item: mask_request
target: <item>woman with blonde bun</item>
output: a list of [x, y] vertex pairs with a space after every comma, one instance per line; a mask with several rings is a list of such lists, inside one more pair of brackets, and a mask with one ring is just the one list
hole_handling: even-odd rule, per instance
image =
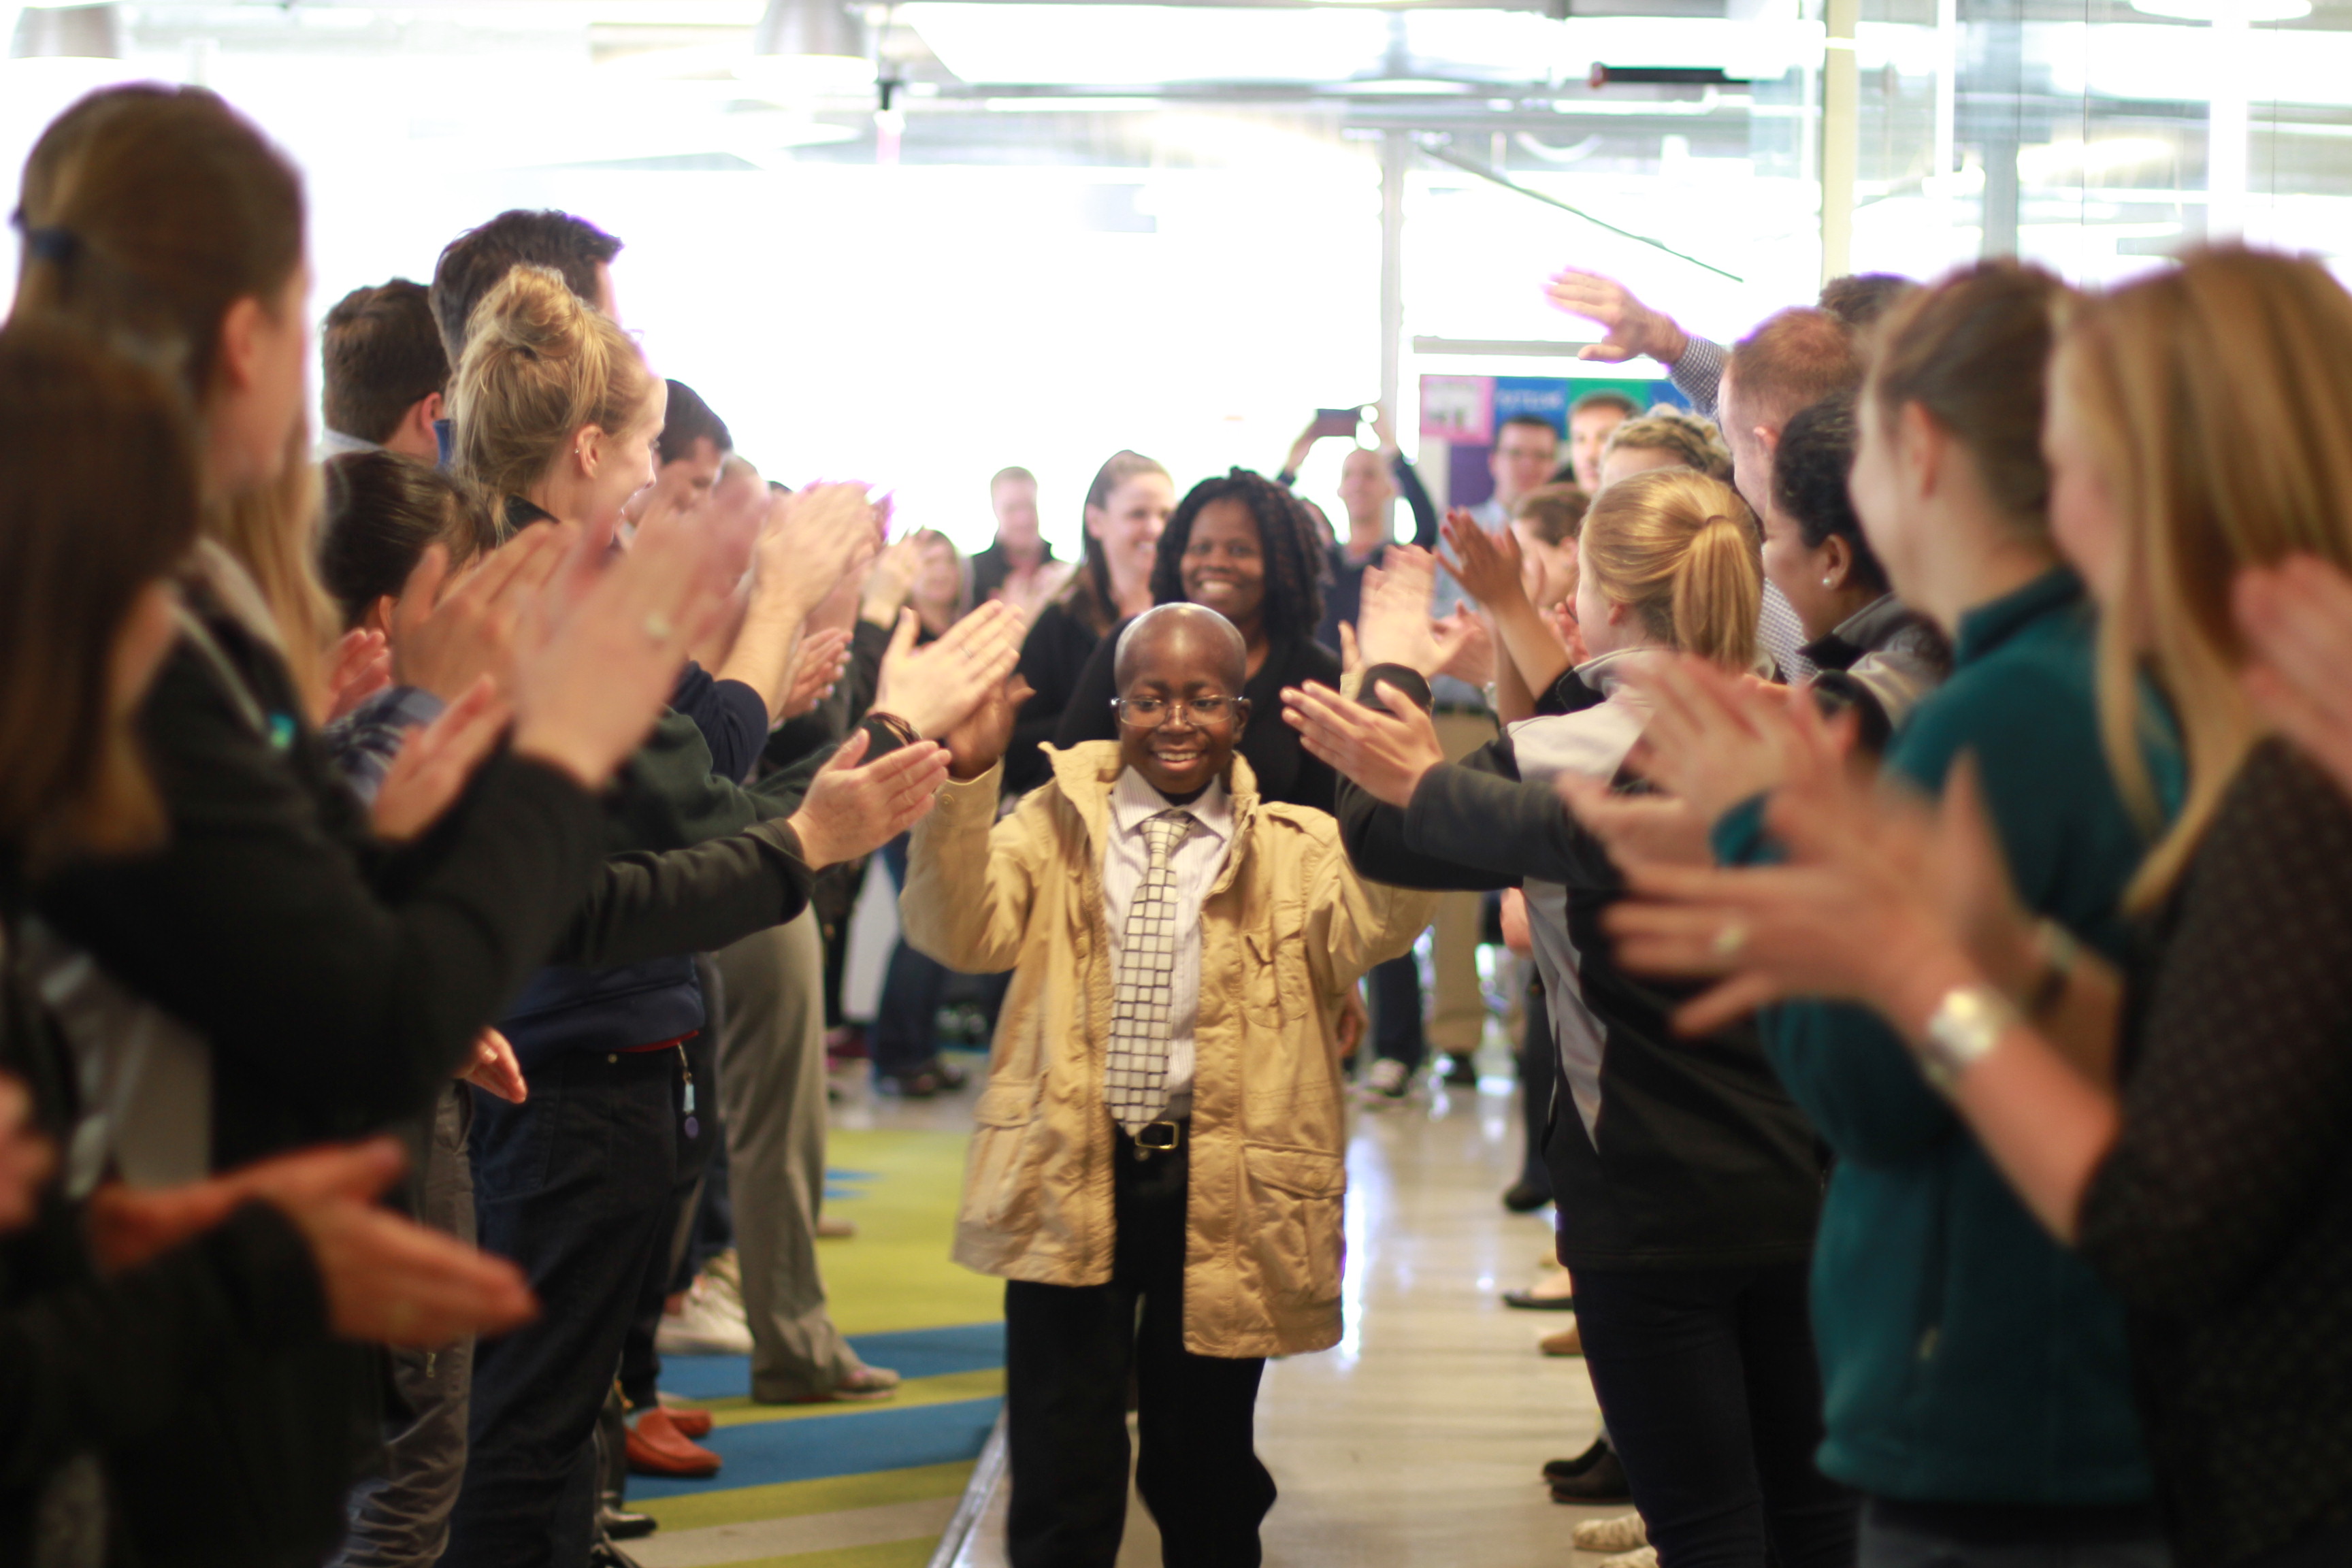
[[1686, 1040], [1668, 1025], [1675, 994], [1635, 981], [1613, 963], [1597, 921], [1622, 894], [1622, 878], [1603, 847], [1563, 810], [1554, 785], [1573, 779], [1604, 790], [1619, 784], [1654, 711], [1634, 674], [1684, 652], [1735, 675], [1754, 660], [1762, 585], [1753, 516], [1727, 484], [1681, 467], [1621, 478], [1595, 496], [1581, 530], [1576, 608], [1588, 655], [1574, 673], [1591, 700], [1581, 710], [1526, 720], [1460, 763], [1445, 763], [1424, 710], [1436, 650], [1428, 632], [1426, 562], [1392, 550], [1386, 576], [1368, 591], [1358, 701], [1313, 687], [1285, 693], [1286, 717], [1343, 776], [1338, 813], [1352, 860], [1365, 875], [1412, 887], [1524, 888], [1533, 945], [1551, 1015], [1559, 1088], [1545, 1151], [1558, 1208], [1557, 1256], [1571, 1273], [1583, 1345], [1612, 1444], [1661, 1562], [1843, 1568], [1854, 1550], [1854, 1502], [1811, 1462], [1821, 1434], [1820, 1384], [1807, 1315], [1807, 1274], [1823, 1171], [1813, 1131], [1772, 1076], [1747, 1024]]

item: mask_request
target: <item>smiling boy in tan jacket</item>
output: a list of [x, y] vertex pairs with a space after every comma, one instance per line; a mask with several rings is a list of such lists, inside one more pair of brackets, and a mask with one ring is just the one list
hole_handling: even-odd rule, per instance
[[1258, 801], [1249, 767], [1233, 752], [1248, 718], [1244, 643], [1228, 621], [1195, 605], [1166, 605], [1136, 619], [1118, 646], [1120, 739], [1054, 752], [1054, 779], [996, 822], [998, 769], [1020, 693], [1010, 692], [950, 736], [951, 782], [913, 836], [900, 916], [909, 942], [953, 969], [1013, 973], [970, 1155], [954, 1255], [970, 1268], [1007, 1279], [1007, 1407], [1013, 1477], [1009, 1547], [1016, 1568], [1111, 1568], [1127, 1509], [1129, 1373], [1139, 1385], [1138, 1486], [1160, 1526], [1167, 1564], [1253, 1565], [1275, 1486], [1253, 1453], [1252, 1411], [1265, 1356], [1323, 1350], [1339, 1340], [1346, 1116], [1335, 1020], [1340, 995], [1371, 965], [1406, 951], [1432, 915], [1433, 896], [1360, 880], [1327, 813]]

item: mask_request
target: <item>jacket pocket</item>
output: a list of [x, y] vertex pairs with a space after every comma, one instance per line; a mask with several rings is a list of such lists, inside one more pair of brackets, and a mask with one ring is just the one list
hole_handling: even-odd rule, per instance
[[1262, 1290], [1270, 1304], [1281, 1307], [1321, 1307], [1338, 1300], [1344, 1247], [1342, 1222], [1347, 1173], [1342, 1160], [1323, 1151], [1245, 1143], [1243, 1150], [1244, 1198], [1249, 1222], [1243, 1245], [1255, 1262]]
[[981, 1093], [975, 1108], [975, 1127], [969, 1154], [961, 1221], [996, 1234], [1018, 1237], [1034, 1231], [1038, 1225], [1041, 1199], [1038, 1186], [1043, 1156], [1040, 1120], [1043, 1078], [992, 1078]]

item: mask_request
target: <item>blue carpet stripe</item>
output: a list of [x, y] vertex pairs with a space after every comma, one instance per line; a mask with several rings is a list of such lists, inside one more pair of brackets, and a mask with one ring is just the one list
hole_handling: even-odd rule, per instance
[[976, 1459], [993, 1426], [1002, 1400], [991, 1398], [901, 1409], [882, 1408], [814, 1421], [758, 1423], [719, 1429], [703, 1442], [726, 1460], [726, 1470], [714, 1481], [677, 1481], [632, 1476], [627, 1491], [632, 1499], [655, 1499]]
[[[1002, 1367], [1004, 1363], [1003, 1324], [998, 1321], [851, 1337], [850, 1343], [864, 1363], [898, 1371], [907, 1380]], [[750, 1388], [749, 1358], [744, 1356], [665, 1357], [660, 1385], [667, 1393], [696, 1401], [743, 1395]]]

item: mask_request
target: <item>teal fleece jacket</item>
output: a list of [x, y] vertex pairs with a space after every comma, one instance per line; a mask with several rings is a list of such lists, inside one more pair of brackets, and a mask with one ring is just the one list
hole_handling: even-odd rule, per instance
[[[1869, 1494], [1915, 1502], [2100, 1506], [2139, 1501], [2153, 1495], [2129, 1379], [2123, 1309], [2087, 1267], [2044, 1231], [2015, 1196], [1968, 1129], [1918, 1073], [1900, 1037], [1865, 1008], [1802, 1001], [1774, 1008], [1763, 1018], [1763, 1044], [1783, 1083], [1837, 1154], [1815, 1247], [1811, 1305], [1826, 1394], [1822, 1471]], [[2119, 899], [2146, 847], [2114, 784], [2097, 733], [2094, 624], [2077, 578], [2054, 571], [1961, 618], [1953, 673], [1895, 735], [1884, 762], [1932, 794], [1962, 754], [1976, 756], [1985, 797], [2022, 902], [2113, 958], [2127, 940]], [[1727, 865], [1776, 858], [1757, 800], [1725, 816], [1714, 832], [1717, 858]], [[2152, 763], [2167, 802], [2179, 798], [2179, 758], [2161, 743]]]

